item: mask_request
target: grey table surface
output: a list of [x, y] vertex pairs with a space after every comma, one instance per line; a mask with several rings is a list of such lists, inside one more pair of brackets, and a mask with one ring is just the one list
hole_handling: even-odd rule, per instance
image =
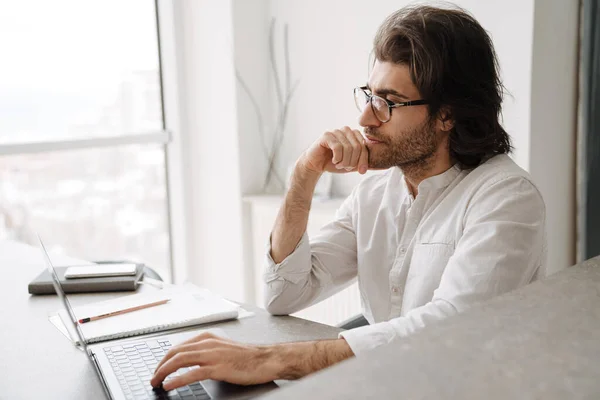
[[[33, 398], [56, 399], [105, 399], [105, 394], [93, 368], [84, 354], [76, 348], [49, 322], [48, 317], [63, 306], [55, 295], [33, 296], [27, 293], [27, 284], [44, 269], [41, 250], [17, 242], [3, 241], [0, 245], [0, 265], [2, 269], [2, 289], [0, 293], [0, 320], [2, 324], [0, 331], [1, 354], [0, 359], [0, 399], [26, 399]], [[220, 327], [230, 338], [244, 342], [261, 344], [336, 338], [341, 329], [293, 317], [273, 317], [262, 309], [245, 306], [255, 313], [253, 317], [201, 327]], [[69, 295], [69, 299], [74, 306], [132, 293], [131, 292]], [[52, 257], [55, 265], [63, 265], [70, 260]]]
[[439, 323], [419, 333], [377, 349], [362, 357], [348, 360], [264, 397], [266, 399], [459, 399], [545, 399], [600, 399], [600, 257], [575, 266], [568, 268], [548, 278], [499, 297]]

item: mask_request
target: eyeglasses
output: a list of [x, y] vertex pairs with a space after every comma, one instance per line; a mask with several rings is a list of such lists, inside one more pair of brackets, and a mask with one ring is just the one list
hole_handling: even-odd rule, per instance
[[427, 100], [416, 100], [396, 103], [376, 95], [373, 95], [366, 86], [361, 87], [356, 87], [354, 90], [354, 97], [356, 105], [359, 111], [363, 113], [367, 104], [370, 103], [372, 111], [380, 122], [385, 123], [391, 119], [391, 112], [392, 108], [408, 106], [412, 106], [428, 104]]

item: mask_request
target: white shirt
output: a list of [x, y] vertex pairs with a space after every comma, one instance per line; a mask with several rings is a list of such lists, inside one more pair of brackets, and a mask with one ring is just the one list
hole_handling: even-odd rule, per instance
[[358, 277], [363, 312], [370, 325], [341, 333], [357, 357], [365, 351], [413, 333], [437, 321], [456, 314], [475, 304], [525, 285], [544, 273], [546, 252], [545, 237], [545, 206], [540, 193], [527, 174], [506, 155], [497, 155], [475, 169], [462, 170], [455, 166], [441, 174], [422, 181], [418, 187], [418, 195], [413, 199], [400, 169], [395, 167], [382, 174], [367, 178], [360, 183], [337, 211], [335, 220], [324, 226], [319, 234], [309, 240], [305, 233], [293, 253], [278, 265], [271, 259], [269, 243], [265, 276], [267, 310], [274, 314], [290, 314], [321, 301], [351, 284]]

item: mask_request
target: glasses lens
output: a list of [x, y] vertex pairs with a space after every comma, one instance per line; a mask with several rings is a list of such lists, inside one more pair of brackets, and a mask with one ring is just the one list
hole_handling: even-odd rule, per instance
[[377, 118], [382, 122], [387, 122], [390, 118], [390, 110], [386, 101], [380, 97], [376, 96], [372, 96], [371, 102], [373, 107], [373, 110]]
[[354, 89], [354, 97], [356, 106], [358, 110], [362, 113], [364, 110], [368, 102], [368, 97], [366, 93], [362, 89], [358, 87]]

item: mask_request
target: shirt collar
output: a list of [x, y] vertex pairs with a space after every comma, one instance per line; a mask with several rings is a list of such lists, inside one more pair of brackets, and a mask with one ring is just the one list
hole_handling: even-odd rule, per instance
[[[460, 167], [456, 163], [452, 167], [440, 174], [427, 178], [420, 183], [418, 187], [418, 192], [423, 193], [431, 191], [435, 191], [445, 189], [453, 181], [454, 181], [461, 171]], [[412, 200], [412, 195], [404, 176], [399, 167], [396, 167], [397, 172], [401, 178], [401, 183], [409, 198]]]
[[428, 178], [424, 180], [419, 184], [418, 189], [419, 193], [423, 190], [438, 190], [445, 189], [459, 174], [461, 170], [457, 164], [455, 164], [450, 168], [442, 173]]

